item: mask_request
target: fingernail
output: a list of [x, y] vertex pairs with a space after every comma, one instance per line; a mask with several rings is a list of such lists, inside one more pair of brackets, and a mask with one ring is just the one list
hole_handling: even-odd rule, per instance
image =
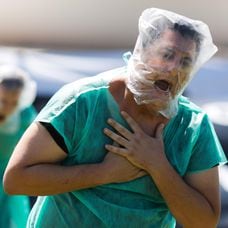
[[109, 118], [107, 121], [108, 123], [112, 123], [113, 122], [112, 119]]
[[121, 111], [121, 114], [124, 115], [127, 113], [125, 111]]

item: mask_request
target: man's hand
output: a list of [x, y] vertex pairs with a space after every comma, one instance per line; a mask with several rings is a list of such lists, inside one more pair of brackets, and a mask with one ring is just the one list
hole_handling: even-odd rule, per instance
[[164, 151], [164, 146], [163, 142], [162, 133], [164, 126], [164, 124], [159, 124], [156, 130], [155, 136], [153, 138], [144, 132], [136, 121], [125, 112], [122, 112], [123, 117], [124, 117], [131, 128], [133, 132], [130, 131], [112, 119], [108, 119], [108, 123], [118, 132], [116, 133], [106, 128], [104, 129], [104, 133], [121, 146], [123, 147], [112, 145], [106, 145], [106, 149], [110, 152], [123, 156], [127, 159], [134, 165], [141, 169], [148, 171], [162, 165], [163, 161], [167, 161]]
[[[107, 182], [117, 182], [117, 183], [121, 182], [125, 182], [133, 180], [142, 176], [146, 175], [146, 172], [130, 163], [127, 159], [117, 154], [116, 154], [109, 152], [108, 152], [102, 163], [102, 164], [104, 167], [104, 172], [108, 173], [107, 174], [107, 178], [109, 178], [109, 181]], [[119, 147], [118, 144], [114, 143], [115, 147]]]

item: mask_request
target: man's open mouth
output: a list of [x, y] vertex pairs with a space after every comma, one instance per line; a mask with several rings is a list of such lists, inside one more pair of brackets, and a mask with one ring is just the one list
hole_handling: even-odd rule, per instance
[[157, 88], [165, 92], [169, 92], [171, 88], [171, 84], [167, 81], [165, 80], [156, 80], [154, 84]]

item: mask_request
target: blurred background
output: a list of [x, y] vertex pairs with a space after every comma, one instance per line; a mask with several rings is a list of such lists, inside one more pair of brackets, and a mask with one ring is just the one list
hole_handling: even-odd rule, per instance
[[[64, 84], [86, 76], [92, 76], [104, 71], [117, 67], [123, 66], [122, 54], [126, 51], [132, 51], [137, 37], [138, 30], [137, 26], [138, 18], [143, 10], [149, 7], [163, 8], [177, 12], [186, 16], [206, 22], [209, 26], [215, 43], [219, 49], [218, 53], [201, 68], [184, 94], [205, 110], [209, 114], [226, 154], [228, 155], [228, 22], [228, 0], [204, 0], [198, 1], [194, 0], [188, 1], [175, 0], [171, 1], [165, 0], [154, 1], [150, 0], [95, 0], [91, 1], [87, 0], [16, 0], [0, 0], [0, 64], [14, 64], [28, 71], [37, 83], [38, 87], [38, 94], [34, 104], [39, 112], [49, 98]], [[219, 227], [228, 227], [228, 176], [227, 165], [221, 171], [222, 215]]]

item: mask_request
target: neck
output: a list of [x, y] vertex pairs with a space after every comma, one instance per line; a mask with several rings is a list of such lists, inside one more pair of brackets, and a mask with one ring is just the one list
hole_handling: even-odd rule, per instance
[[[135, 119], [144, 130], [148, 128], [148, 129], [147, 133], [150, 129], [153, 133], [153, 131], [156, 127], [158, 123], [166, 123], [169, 121], [153, 108], [151, 105], [147, 105], [145, 104], [139, 105], [135, 102], [134, 97], [130, 90], [126, 87], [126, 85], [124, 77], [117, 78], [110, 83], [110, 85], [109, 89], [114, 98], [118, 104], [121, 111], [125, 111], [134, 119]], [[150, 131], [150, 135], [152, 134]]]
[[152, 118], [156, 118], [160, 115], [157, 111], [153, 109], [149, 109], [148, 106], [149, 105], [144, 104], [138, 105], [135, 100], [134, 97], [134, 96], [131, 92], [126, 86], [125, 89], [124, 96], [122, 97], [122, 101], [120, 104], [120, 110], [126, 111], [127, 112], [131, 115], [136, 116], [134, 117], [140, 116], [138, 117]]

